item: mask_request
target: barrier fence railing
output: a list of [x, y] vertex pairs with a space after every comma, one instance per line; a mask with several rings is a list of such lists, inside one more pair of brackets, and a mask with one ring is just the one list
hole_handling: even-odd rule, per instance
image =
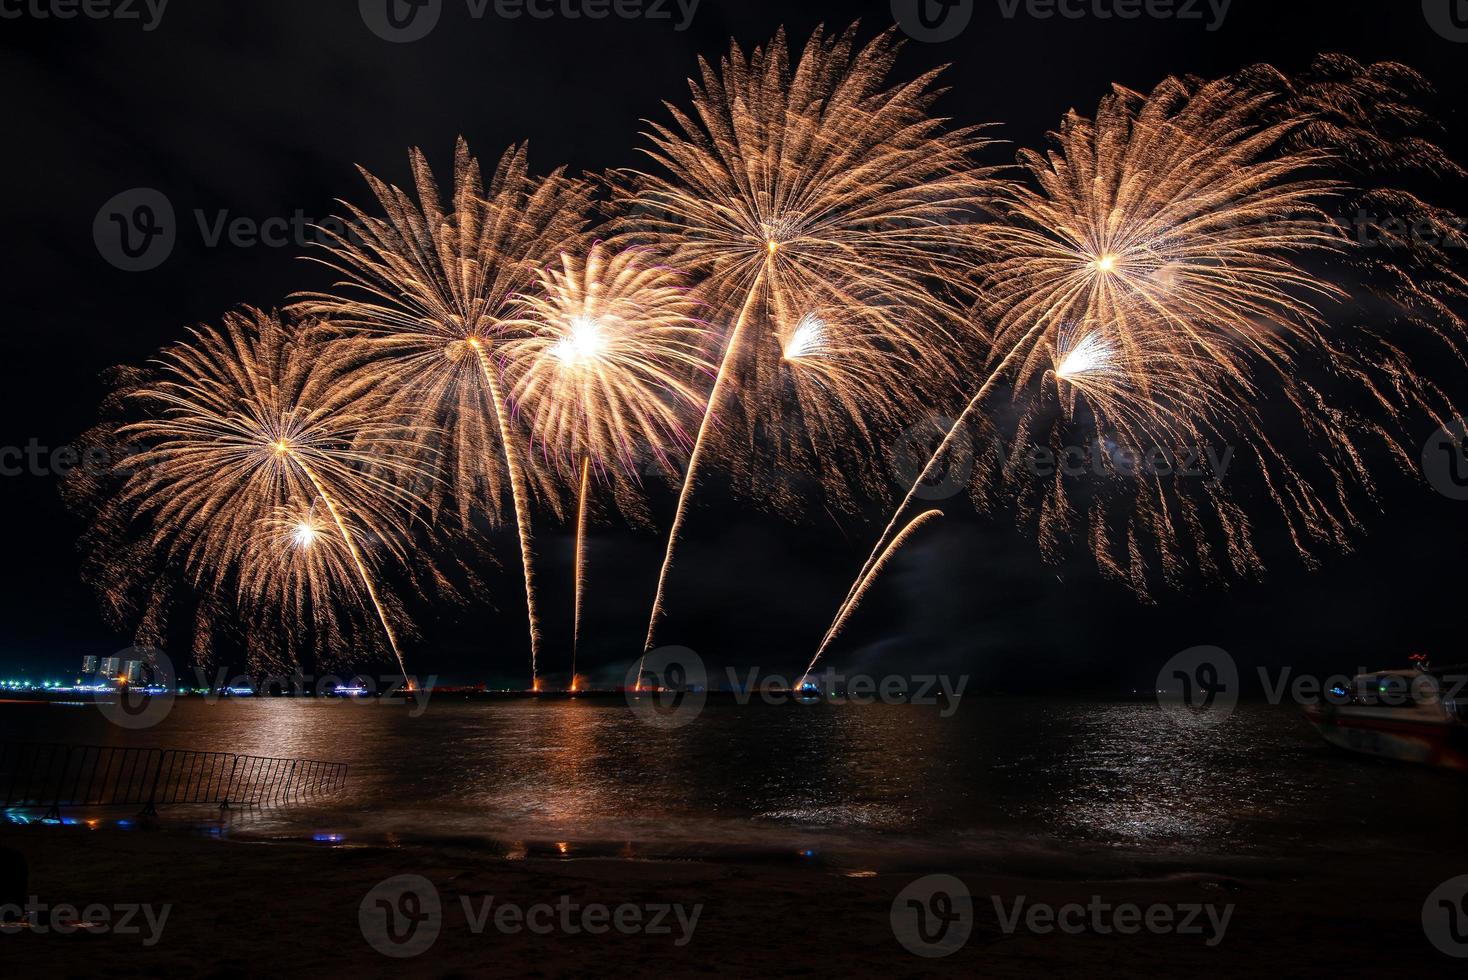
[[153, 815], [159, 805], [191, 805], [281, 807], [302, 804], [344, 787], [348, 769], [347, 764], [310, 760], [173, 749], [13, 742], [0, 744], [0, 785], [5, 809], [45, 808], [47, 817], [59, 816], [61, 808], [138, 806], [144, 815]]

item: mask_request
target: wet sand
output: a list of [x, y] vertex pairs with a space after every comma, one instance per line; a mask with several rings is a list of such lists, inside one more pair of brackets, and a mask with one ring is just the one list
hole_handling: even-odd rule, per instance
[[[965, 947], [940, 960], [915, 957], [895, 939], [889, 914], [898, 892], [920, 875], [725, 861], [509, 858], [460, 844], [364, 846], [207, 839], [172, 830], [0, 826], [0, 846], [19, 849], [30, 863], [30, 889], [44, 904], [172, 905], [157, 945], [144, 947], [147, 930], [134, 936], [19, 932], [0, 936], [8, 976], [490, 976], [523, 977], [676, 975], [803, 976], [875, 974], [1021, 976], [1078, 971], [1094, 976], [1176, 975], [1221, 976], [1254, 970], [1298, 976], [1411, 975], [1458, 965], [1429, 945], [1419, 920], [1424, 897], [1446, 876], [1464, 871], [1342, 855], [1335, 871], [1242, 877], [1175, 873], [1150, 878], [1084, 879], [965, 870], [958, 874], [973, 894], [973, 931]], [[1107, 903], [1234, 906], [1223, 939], [1210, 947], [1206, 915], [1201, 935], [1103, 934], [1088, 926], [1077, 934], [1004, 932], [991, 896], [999, 896], [1007, 912], [1021, 895], [1027, 903], [1089, 903], [1096, 894]], [[688, 942], [677, 946], [682, 930], [670, 915], [670, 934], [544, 934], [471, 930], [471, 918], [491, 895], [496, 904], [657, 905], [703, 906]], [[411, 959], [389, 959], [367, 943], [358, 916], [365, 895], [386, 878], [419, 874], [432, 882], [442, 901], [442, 929], [429, 950]]]

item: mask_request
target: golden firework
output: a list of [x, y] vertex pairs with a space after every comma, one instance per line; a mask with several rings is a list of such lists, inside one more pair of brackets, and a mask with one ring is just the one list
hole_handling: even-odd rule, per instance
[[625, 514], [640, 514], [641, 466], [656, 465], [671, 473], [690, 440], [684, 423], [703, 408], [702, 383], [709, 373], [707, 329], [681, 275], [636, 250], [616, 251], [598, 242], [582, 260], [568, 254], [539, 274], [538, 288], [523, 298], [515, 316], [504, 325], [507, 332], [527, 335], [505, 345], [510, 394], [551, 467], [578, 472], [572, 678], [584, 591], [584, 541], [592, 475], [610, 488]]
[[[1170, 79], [1145, 96], [1120, 88], [1103, 100], [1094, 118], [1068, 115], [1047, 154], [1022, 151], [1019, 159], [1031, 182], [1010, 186], [989, 239], [997, 247], [980, 278], [981, 309], [992, 327], [992, 341], [970, 400], [899, 506], [837, 613], [834, 626], [847, 620], [916, 492], [971, 424], [999, 432], [979, 407], [1003, 385], [1025, 404], [1013, 434], [1016, 447], [1045, 430], [1052, 446], [1077, 425], [1094, 427], [1107, 470], [1116, 473], [1110, 439], [1170, 450], [1236, 443], [1255, 468], [1294, 546], [1308, 562], [1317, 543], [1345, 547], [1356, 520], [1347, 491], [1371, 486], [1360, 442], [1378, 439], [1398, 460], [1410, 458], [1397, 424], [1412, 409], [1436, 417], [1451, 408], [1408, 362], [1399, 345], [1370, 330], [1341, 327], [1355, 267], [1370, 263], [1329, 210], [1346, 194], [1345, 184], [1329, 176], [1336, 149], [1312, 139], [1342, 132], [1341, 127], [1321, 128], [1315, 112], [1287, 111], [1257, 70], [1235, 79], [1204, 83]], [[1077, 502], [1061, 476], [1041, 481], [1014, 465], [981, 470], [973, 492], [982, 504], [1000, 491], [1033, 521], [1048, 555], [1069, 537], [1083, 539], [1103, 572], [1125, 579], [1142, 594], [1154, 561], [1172, 578], [1190, 561], [1215, 572], [1220, 549], [1235, 574], [1253, 574], [1260, 566], [1249, 516], [1216, 479], [1188, 492], [1150, 472], [1128, 472], [1113, 506], [1105, 490], [1090, 489], [1086, 527], [1077, 527]], [[1444, 310], [1428, 331], [1458, 350], [1462, 322]], [[1373, 127], [1337, 90], [1333, 111], [1355, 118], [1355, 134]], [[1309, 457], [1277, 448], [1279, 433], [1293, 429], [1291, 444], [1312, 446]], [[1420, 292], [1412, 290], [1402, 306], [1415, 312], [1430, 307]], [[1340, 391], [1329, 394], [1316, 377], [1332, 379]]]
[[895, 419], [909, 417], [920, 396], [941, 401], [958, 365], [966, 325], [954, 302], [965, 286], [976, 238], [976, 214], [995, 194], [993, 175], [973, 162], [986, 143], [976, 127], [950, 129], [930, 113], [936, 71], [894, 86], [886, 81], [898, 48], [891, 30], [858, 48], [854, 27], [836, 37], [817, 30], [793, 65], [783, 34], [747, 55], [735, 44], [717, 69], [703, 63], [690, 114], [670, 105], [674, 126], [652, 124], [648, 154], [663, 173], [628, 172], [621, 174], [617, 229], [630, 241], [648, 244], [700, 279], [700, 288], [726, 333], [720, 364], [684, 479], [654, 602], [645, 646], [652, 647], [674, 553], [688, 512], [689, 496], [717, 433], [736, 485], [787, 510], [795, 498], [779, 483], [782, 472], [808, 473], [825, 488], [828, 503], [850, 509], [857, 488], [882, 493], [874, 435]]
[[[120, 437], [144, 446], [126, 461], [133, 473], [119, 493], [119, 507], [151, 525], [153, 545], [203, 590], [216, 593], [234, 583], [240, 607], [252, 613], [312, 603], [312, 615], [330, 639], [332, 596], [346, 586], [364, 593], [406, 678], [406, 668], [363, 543], [379, 542], [393, 558], [406, 557], [407, 510], [415, 503], [408, 486], [423, 475], [410, 454], [417, 444], [382, 414], [370, 390], [343, 380], [341, 346], [321, 342], [310, 324], [289, 328], [274, 315], [247, 308], [225, 316], [222, 328], [197, 327], [190, 340], [165, 349], [154, 362], [152, 378], [128, 394], [145, 419], [121, 427]], [[356, 575], [311, 578], [305, 592], [293, 591], [303, 580], [271, 575], [259, 564], [258, 537], [287, 508], [319, 499]]]
[[524, 441], [518, 437], [503, 387], [504, 344], [515, 337], [506, 325], [518, 295], [533, 286], [536, 266], [579, 244], [590, 205], [591, 186], [558, 170], [543, 179], [531, 178], [523, 145], [506, 151], [485, 186], [477, 162], [462, 139], [456, 149], [451, 195], [445, 202], [422, 153], [415, 149], [410, 156], [417, 197], [363, 172], [385, 216], [379, 218], [347, 204], [351, 218], [345, 233], [331, 236], [323, 262], [345, 277], [332, 292], [302, 295], [300, 309], [325, 319], [358, 345], [362, 381], [389, 393], [392, 410], [419, 419], [424, 428], [445, 433], [443, 485], [465, 523], [476, 508], [498, 516], [507, 483], [519, 545], [526, 593], [533, 685], [537, 676], [540, 643], [530, 509], [533, 490], [554, 501], [555, 483], [543, 472], [526, 466]]

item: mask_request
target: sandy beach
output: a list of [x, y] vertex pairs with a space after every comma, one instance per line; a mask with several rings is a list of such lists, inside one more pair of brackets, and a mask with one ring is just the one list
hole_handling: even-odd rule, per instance
[[[894, 899], [917, 875], [702, 861], [508, 859], [461, 845], [361, 846], [210, 839], [169, 830], [33, 826], [0, 828], [0, 845], [23, 851], [30, 866], [30, 889], [44, 905], [168, 906], [161, 929], [121, 935], [24, 930], [0, 937], [11, 975], [236, 976], [321, 974], [524, 977], [678, 975], [1029, 975], [1082, 969], [1096, 976], [1174, 975], [1223, 976], [1255, 969], [1297, 976], [1336, 976], [1347, 971], [1400, 976], [1452, 964], [1426, 941], [1420, 921], [1421, 902], [1444, 875], [1444, 869], [1362, 863], [1354, 875], [1342, 855], [1344, 873], [1247, 879], [1174, 873], [1151, 879], [1081, 880], [964, 871], [959, 875], [973, 896], [973, 928], [966, 945], [942, 959], [921, 959], [897, 942], [889, 916]], [[431, 882], [442, 902], [442, 926], [430, 949], [410, 959], [391, 959], [369, 945], [358, 914], [365, 896], [387, 878], [417, 874]], [[672, 915], [665, 934], [503, 931], [481, 914], [491, 896], [494, 906], [568, 905], [573, 908], [676, 905], [699, 911], [691, 933]], [[1221, 940], [1204, 912], [1192, 934], [1119, 934], [1076, 912], [1077, 932], [1031, 931], [1022, 918], [1010, 934], [1001, 920], [1019, 908], [1095, 903], [1095, 896], [1110, 906], [1231, 907]]]

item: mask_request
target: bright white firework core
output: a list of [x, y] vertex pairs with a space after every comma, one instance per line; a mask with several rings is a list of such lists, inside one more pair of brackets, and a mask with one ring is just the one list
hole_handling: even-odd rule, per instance
[[564, 364], [570, 366], [582, 365], [595, 360], [603, 354], [607, 347], [607, 341], [602, 324], [594, 317], [582, 315], [571, 318], [569, 335], [558, 341], [551, 349], [551, 353]]
[[825, 322], [813, 314], [806, 314], [799, 322], [784, 346], [783, 357], [787, 360], [816, 356], [826, 353], [827, 327]]
[[1111, 367], [1115, 348], [1100, 334], [1093, 332], [1084, 336], [1065, 354], [1055, 372], [1060, 378], [1067, 378], [1105, 370]]
[[307, 549], [314, 544], [319, 533], [316, 528], [306, 521], [302, 521], [295, 526], [292, 533], [293, 542], [298, 548]]
[[1119, 259], [1115, 254], [1109, 253], [1105, 253], [1097, 258], [1094, 263], [1095, 268], [1100, 272], [1105, 273], [1110, 273], [1116, 270]]

